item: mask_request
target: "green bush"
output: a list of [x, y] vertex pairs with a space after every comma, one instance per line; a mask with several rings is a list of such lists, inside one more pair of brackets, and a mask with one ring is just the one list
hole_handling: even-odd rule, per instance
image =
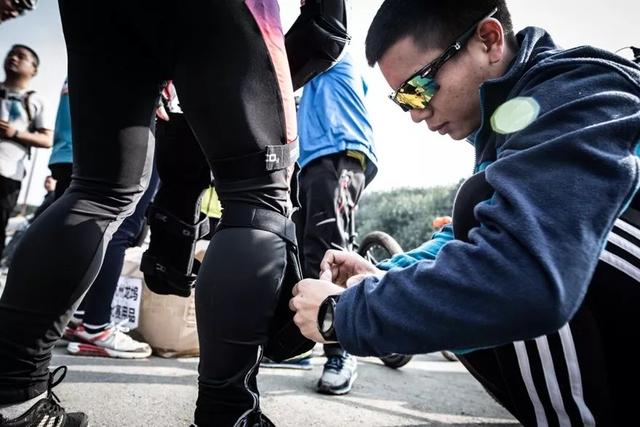
[[455, 195], [460, 183], [455, 185], [424, 188], [400, 188], [382, 192], [365, 192], [360, 201], [356, 219], [360, 238], [371, 231], [378, 230], [386, 232], [393, 236], [405, 250], [413, 249], [430, 238], [433, 232], [432, 221], [439, 216], [451, 215]]

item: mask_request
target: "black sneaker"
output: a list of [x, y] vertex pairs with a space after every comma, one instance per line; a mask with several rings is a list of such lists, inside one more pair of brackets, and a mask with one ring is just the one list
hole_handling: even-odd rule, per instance
[[275, 427], [275, 424], [270, 420], [259, 410], [254, 412], [250, 415], [244, 419], [240, 421], [239, 426], [242, 427]]
[[311, 360], [312, 354], [311, 350], [300, 355], [285, 360], [281, 362], [276, 362], [266, 357], [263, 357], [260, 364], [261, 368], [278, 368], [287, 369], [308, 370], [312, 370]]
[[[236, 426], [243, 427], [276, 427], [274, 423], [264, 415], [261, 411], [257, 411], [250, 414], [235, 424]], [[196, 425], [191, 423], [190, 427], [199, 427]]]
[[[65, 377], [67, 370], [66, 366], [60, 366], [50, 373], [48, 396], [35, 403], [28, 411], [18, 418], [8, 420], [0, 415], [0, 427], [35, 427], [39, 426], [56, 427], [88, 427], [88, 418], [86, 414], [78, 412], [74, 413], [66, 413], [63, 407], [59, 406], [59, 398], [50, 390], [59, 384]], [[62, 373], [56, 381], [55, 376], [60, 372]]]

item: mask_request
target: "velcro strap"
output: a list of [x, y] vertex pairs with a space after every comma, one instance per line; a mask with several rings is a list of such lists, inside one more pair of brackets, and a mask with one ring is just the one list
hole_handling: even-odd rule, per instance
[[297, 242], [295, 229], [295, 225], [291, 219], [277, 212], [270, 210], [241, 205], [228, 204], [225, 208], [217, 229], [223, 229], [229, 227], [249, 227], [271, 232], [279, 236], [293, 245], [297, 248]]
[[190, 240], [197, 240], [209, 233], [209, 220], [205, 214], [200, 214], [200, 220], [195, 224], [188, 224], [171, 213], [151, 204], [147, 211], [148, 222], [150, 226], [160, 226], [163, 230], [180, 237], [183, 237]]
[[177, 289], [189, 288], [194, 286], [200, 264], [197, 260], [194, 260], [192, 272], [191, 274], [186, 274], [179, 272], [173, 268], [166, 265], [159, 258], [149, 254], [148, 252], [145, 252], [142, 257], [140, 265], [140, 270], [146, 275], [163, 278], [165, 283], [171, 285]]
[[216, 160], [213, 161], [211, 166], [216, 180], [238, 180], [258, 177], [270, 174], [272, 172], [290, 167], [297, 161], [299, 154], [298, 140], [287, 144], [266, 146], [264, 151], [236, 157]]

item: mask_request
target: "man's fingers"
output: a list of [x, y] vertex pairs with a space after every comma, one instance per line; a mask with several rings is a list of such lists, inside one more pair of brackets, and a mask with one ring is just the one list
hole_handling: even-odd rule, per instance
[[323, 271], [328, 270], [335, 264], [339, 262], [338, 256], [343, 252], [341, 251], [331, 249], [326, 251], [324, 256], [320, 264], [320, 270]]
[[160, 105], [156, 110], [156, 117], [164, 121], [170, 121], [170, 118], [164, 106]]
[[330, 268], [326, 270], [322, 271], [320, 275], [319, 280], [332, 281], [333, 274]]
[[298, 295], [299, 291], [299, 289], [298, 287], [300, 282], [298, 282], [292, 289], [292, 294], [294, 297]]
[[351, 276], [346, 282], [346, 287], [348, 288], [353, 286], [361, 282], [367, 276], [364, 274], [356, 274], [358, 275]]
[[299, 327], [300, 325], [300, 320], [301, 316], [300, 315], [296, 313], [293, 317], [293, 320], [295, 324]]

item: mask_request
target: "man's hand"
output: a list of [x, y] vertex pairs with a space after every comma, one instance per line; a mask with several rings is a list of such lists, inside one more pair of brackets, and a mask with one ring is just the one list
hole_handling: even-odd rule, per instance
[[[373, 275], [379, 276], [384, 274], [384, 271], [378, 269], [372, 264], [356, 253], [336, 250], [328, 250], [325, 255], [320, 264], [320, 272], [331, 272], [331, 277], [327, 279], [340, 286], [346, 287], [362, 280], [364, 276]], [[359, 276], [354, 278], [350, 280], [353, 276]]]
[[20, 13], [14, 6], [12, 0], [0, 0], [0, 23], [17, 17]]
[[159, 105], [156, 110], [156, 117], [161, 120], [166, 121], [170, 121], [170, 118], [166, 110], [163, 105]]
[[[0, 137], [4, 139], [11, 139], [15, 136], [16, 130], [16, 128], [14, 127], [9, 123], [5, 121], [0, 120]], [[1, 3], [2, 0], [0, 0]]]
[[296, 313], [293, 319], [303, 335], [309, 339], [321, 343], [325, 343], [318, 329], [318, 323], [317, 323], [319, 307], [324, 300], [330, 295], [334, 295], [342, 293], [345, 289], [325, 280], [306, 279], [299, 282], [294, 286], [293, 291], [294, 296], [289, 303], [289, 308]]

